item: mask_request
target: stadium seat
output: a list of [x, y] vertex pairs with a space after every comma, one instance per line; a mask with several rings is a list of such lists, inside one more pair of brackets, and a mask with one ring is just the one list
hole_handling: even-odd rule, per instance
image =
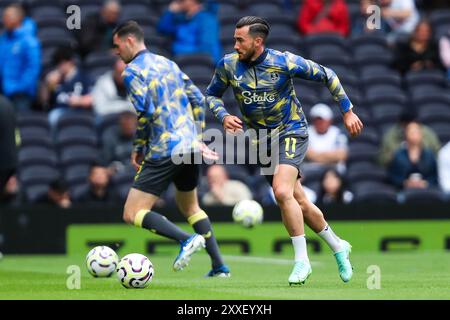
[[440, 190], [432, 188], [426, 189], [407, 189], [403, 191], [400, 195], [399, 199], [401, 203], [411, 204], [436, 203], [441, 203], [445, 202], [445, 196]]
[[23, 191], [25, 196], [25, 201], [29, 203], [35, 203], [42, 199], [46, 197], [48, 190], [49, 185], [44, 183], [43, 183], [38, 184], [25, 186]]
[[372, 163], [368, 162], [357, 162], [350, 165], [347, 169], [347, 178], [351, 183], [370, 182], [378, 182], [385, 183], [387, 176], [386, 171], [382, 168]]
[[63, 147], [71, 145], [88, 145], [93, 147], [97, 147], [97, 134], [95, 130], [84, 126], [71, 126], [65, 127], [60, 129], [57, 134], [56, 139], [57, 144], [59, 147]]
[[382, 84], [395, 86], [397, 87], [401, 87], [402, 83], [402, 78], [398, 72], [394, 71], [389, 71], [391, 72], [386, 71], [385, 73], [381, 74], [365, 74], [365, 75], [361, 77], [361, 79], [365, 86], [378, 85]]
[[60, 151], [60, 156], [61, 164], [66, 167], [73, 164], [90, 164], [94, 162], [99, 160], [98, 153], [98, 149], [90, 146], [82, 145], [71, 146], [63, 147]]
[[86, 183], [89, 173], [90, 166], [87, 164], [75, 164], [70, 166], [69, 166], [64, 169], [64, 179], [65, 181], [68, 185], [70, 189], [71, 189], [76, 186]]
[[430, 92], [425, 91], [421, 92], [417, 92], [419, 93], [413, 92], [412, 95], [411, 99], [413, 105], [418, 106], [422, 105], [426, 103], [441, 103], [445, 104], [450, 105], [450, 95], [448, 92], [442, 91], [432, 91]]
[[304, 184], [308, 184], [308, 185], [313, 183], [320, 182], [327, 168], [321, 165], [316, 165], [306, 162], [301, 166], [302, 176], [302, 183]]
[[47, 114], [43, 112], [26, 112], [28, 113], [23, 113], [17, 116], [17, 120], [19, 127], [34, 126], [40, 126], [49, 129], [50, 127], [48, 121]]
[[63, 9], [59, 6], [52, 6], [46, 5], [44, 6], [40, 6], [33, 8], [31, 8], [31, 15], [33, 18], [38, 17], [60, 17], [64, 18], [65, 16]]
[[390, 122], [397, 122], [401, 115], [405, 111], [405, 107], [401, 104], [395, 103], [376, 103], [371, 106], [371, 110], [373, 117], [374, 121], [379, 124]]
[[83, 66], [88, 70], [92, 68], [100, 67], [106, 67], [111, 69], [112, 71], [112, 68], [117, 58], [109, 51], [98, 51], [90, 53], [85, 57], [84, 61]]
[[79, 201], [82, 195], [86, 193], [89, 188], [88, 182], [83, 184], [75, 185], [71, 187], [69, 187], [69, 190], [71, 199], [75, 202]]
[[67, 28], [66, 23], [66, 19], [62, 17], [36, 17], [35, 20], [38, 30], [43, 29], [49, 27], [63, 28]]
[[[241, 10], [237, 4], [232, 2], [233, 1], [226, 1], [228, 2], [223, 2], [219, 4], [219, 6], [218, 15], [220, 19], [227, 17], [239, 17], [243, 14]], [[234, 23], [238, 21], [233, 19]]]
[[408, 72], [404, 78], [407, 85], [409, 87], [426, 83], [427, 84], [433, 84], [439, 87], [445, 87], [447, 83], [444, 72], [441, 70], [426, 70], [422, 71], [416, 71]]
[[378, 154], [378, 147], [370, 143], [356, 142], [350, 142], [349, 147], [349, 153], [347, 161], [349, 163], [360, 161], [375, 161]]
[[46, 37], [57, 38], [67, 38], [72, 39], [73, 37], [73, 33], [69, 32], [65, 26], [64, 27], [54, 26], [49, 26], [47, 27], [43, 27], [38, 30], [38, 39], [42, 39]]
[[339, 35], [334, 33], [321, 33], [323, 34], [319, 34], [309, 35], [304, 37], [305, 43], [307, 45], [311, 47], [318, 45], [334, 45], [340, 47], [344, 50], [348, 48], [347, 45], [346, 39]]
[[20, 167], [19, 172], [19, 179], [24, 186], [28, 185], [45, 183], [49, 183], [53, 181], [59, 177], [59, 171], [53, 167], [49, 165], [40, 164], [38, 165], [29, 165]]
[[52, 149], [42, 145], [34, 145], [32, 146], [25, 146], [20, 148], [18, 154], [18, 158], [19, 166], [36, 165], [40, 164], [52, 166], [56, 166], [57, 162], [57, 158], [55, 153]]
[[357, 48], [361, 46], [368, 45], [376, 45], [384, 47], [387, 47], [387, 44], [386, 35], [380, 32], [373, 32], [371, 33], [367, 33], [354, 36], [353, 36], [349, 39], [351, 47], [353, 48]]
[[210, 67], [213, 68], [215, 67], [214, 61], [212, 59], [210, 55], [204, 54], [188, 54], [184, 55], [176, 56], [175, 61], [180, 67], [182, 69], [187, 66], [198, 65], [202, 66], [205, 65]]
[[[40, 129], [42, 128], [36, 128], [30, 127], [32, 128], [24, 128], [20, 130], [20, 147], [37, 146], [41, 146], [50, 149], [53, 147], [52, 141], [48, 132], [42, 132]], [[39, 130], [34, 130], [37, 129]]]
[[380, 135], [377, 129], [372, 126], [367, 125], [367, 119], [363, 119], [363, 117], [361, 117], [362, 111], [366, 111], [363, 109], [358, 109], [357, 113], [362, 122], [363, 120], [364, 127], [361, 133], [356, 137], [352, 137], [349, 139], [353, 142], [357, 142], [368, 143], [378, 146], [380, 142]]
[[89, 112], [80, 112], [76, 114], [65, 114], [61, 116], [56, 125], [56, 127], [58, 131], [66, 127], [75, 126], [82, 126], [86, 127], [90, 129], [94, 129], [95, 127], [95, 123], [93, 115]]
[[114, 113], [112, 114], [107, 114], [100, 117], [99, 118], [98, 124], [96, 126], [98, 134], [98, 136], [100, 139], [100, 144], [102, 140], [103, 142], [103, 138], [107, 138], [103, 136], [104, 132], [108, 131], [111, 128], [117, 128], [119, 124], [119, 119], [120, 113]]
[[48, 48], [67, 47], [71, 47], [75, 45], [75, 41], [72, 37], [60, 36], [54, 36], [50, 35], [42, 34], [39, 40], [42, 48]]
[[277, 1], [269, 1], [265, 2], [263, 1], [259, 1], [257, 2], [251, 3], [248, 8], [249, 13], [252, 15], [259, 16], [270, 20], [270, 17], [272, 13], [282, 13], [282, 9]]
[[434, 122], [428, 125], [434, 130], [442, 144], [444, 144], [450, 141], [450, 126], [448, 122]]
[[437, 122], [443, 122], [447, 121], [450, 127], [450, 106], [441, 104], [426, 104], [428, 105], [423, 105], [419, 107], [418, 114], [418, 120], [426, 124], [436, 123]]
[[366, 98], [368, 103], [372, 105], [391, 104], [406, 105], [408, 99], [405, 93], [400, 89], [394, 89], [395, 87], [389, 87], [388, 91], [384, 91], [385, 87], [387, 90], [388, 86], [380, 86], [382, 87], [376, 86], [378, 87], [371, 87], [368, 89], [366, 89]]
[[371, 187], [364, 189], [354, 188], [354, 194], [353, 203], [359, 203], [376, 205], [377, 204], [397, 204], [397, 193], [392, 189], [388, 189], [384, 186], [381, 187], [375, 187], [377, 188]]
[[210, 66], [206, 65], [189, 65], [182, 68], [183, 72], [193, 79], [197, 77], [207, 77], [205, 78], [211, 80], [213, 73], [214, 75], [214, 70], [215, 69]]

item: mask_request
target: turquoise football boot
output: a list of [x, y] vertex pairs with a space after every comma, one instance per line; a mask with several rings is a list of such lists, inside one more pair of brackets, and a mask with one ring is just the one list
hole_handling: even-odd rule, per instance
[[344, 282], [348, 282], [352, 278], [353, 272], [353, 268], [351, 264], [349, 259], [349, 255], [351, 251], [352, 246], [346, 241], [342, 239], [342, 249], [334, 254], [338, 267], [340, 277]]

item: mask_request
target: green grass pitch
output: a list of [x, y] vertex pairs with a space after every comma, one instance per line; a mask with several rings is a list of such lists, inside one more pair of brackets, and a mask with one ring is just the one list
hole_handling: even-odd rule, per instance
[[[188, 268], [175, 274], [171, 269], [173, 255], [161, 254], [149, 257], [155, 267], [155, 275], [149, 287], [145, 289], [125, 289], [119, 283], [114, 274], [110, 279], [94, 278], [89, 275], [84, 264], [84, 257], [48, 256], [5, 256], [0, 262], [0, 299], [172, 299], [176, 300], [187, 299], [223, 300], [232, 299], [262, 300], [269, 299], [428, 299], [450, 299], [450, 254], [442, 250], [430, 251], [384, 253], [356, 252], [350, 256], [354, 266], [354, 276], [351, 282], [343, 283], [338, 276], [336, 264], [331, 253], [314, 255], [310, 254], [313, 270], [312, 275], [304, 286], [289, 287], [287, 279], [292, 267], [291, 256], [286, 254], [261, 257], [225, 255], [226, 260], [232, 271], [232, 279], [210, 279], [202, 277], [209, 270], [209, 260], [205, 252], [194, 256]], [[66, 271], [69, 265], [79, 265], [81, 269], [81, 288], [77, 290], [67, 290], [66, 283], [69, 276]], [[381, 274], [381, 288], [369, 290], [367, 286], [368, 278], [372, 276], [367, 270], [370, 265], [379, 266]]]

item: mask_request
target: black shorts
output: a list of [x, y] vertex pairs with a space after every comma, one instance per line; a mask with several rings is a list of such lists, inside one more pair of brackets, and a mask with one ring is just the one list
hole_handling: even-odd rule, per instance
[[[259, 161], [258, 163], [261, 168], [261, 172], [265, 177], [268, 182], [272, 185], [273, 179], [273, 171], [275, 168], [276, 164], [287, 164], [297, 168], [298, 172], [298, 178], [302, 177], [301, 176], [301, 171], [300, 167], [305, 157], [309, 142], [308, 135], [292, 134], [282, 135], [279, 139], [278, 158], [274, 160], [269, 164], [263, 164]], [[275, 150], [272, 143], [269, 153], [272, 156], [271, 152]]]
[[141, 191], [152, 194], [159, 197], [168, 187], [171, 182], [174, 182], [177, 190], [184, 192], [192, 191], [197, 187], [199, 180], [199, 175], [200, 169], [199, 164], [194, 164], [194, 160], [189, 164], [185, 163], [179, 164], [175, 164], [169, 156], [164, 158], [155, 160], [145, 160], [136, 174], [134, 180], [132, 187]]

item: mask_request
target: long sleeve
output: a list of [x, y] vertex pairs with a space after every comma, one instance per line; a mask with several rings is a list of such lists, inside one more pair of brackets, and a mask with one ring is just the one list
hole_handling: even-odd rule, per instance
[[107, 76], [103, 75], [97, 80], [93, 88], [92, 92], [93, 104], [95, 113], [99, 115], [103, 115], [113, 113], [117, 113], [128, 110], [132, 111], [133, 109], [130, 102], [124, 98], [117, 95], [117, 90], [115, 87], [114, 80], [111, 72]]
[[40, 45], [36, 38], [29, 37], [27, 41], [24, 42], [27, 46], [26, 50], [24, 50], [26, 63], [26, 66], [22, 74], [22, 79], [20, 82], [20, 86], [23, 88], [30, 88], [37, 87], [37, 82], [39, 77], [41, 65], [40, 62], [41, 58]]
[[187, 75], [183, 73], [184, 88], [190, 102], [192, 109], [193, 115], [195, 122], [200, 124], [202, 130], [205, 128], [205, 98], [198, 87], [197, 87]]
[[288, 68], [292, 78], [295, 77], [318, 82], [321, 82], [325, 84], [336, 102], [338, 102], [342, 113], [344, 113], [353, 108], [353, 106], [338, 78], [334, 71], [310, 60], [307, 60], [301, 57], [288, 52], [285, 52], [286, 56]]
[[229, 81], [226, 73], [224, 60], [222, 58], [216, 67], [215, 72], [213, 78], [206, 91], [206, 102], [208, 106], [213, 113], [216, 118], [222, 123], [225, 116], [229, 115], [228, 111], [225, 109], [223, 100], [221, 98], [229, 85]]
[[144, 82], [140, 75], [130, 68], [126, 68], [123, 74], [124, 78], [124, 82], [129, 98], [137, 113], [138, 117], [138, 125], [133, 145], [134, 151], [141, 153], [148, 142], [149, 136], [150, 117], [153, 113], [155, 109], [149, 93], [148, 92], [148, 87]]
[[401, 190], [403, 187], [403, 182], [407, 179], [406, 174], [410, 169], [411, 165], [408, 159], [405, 149], [399, 149], [395, 154], [392, 161], [389, 165], [388, 170], [388, 175], [391, 182], [394, 185]]

